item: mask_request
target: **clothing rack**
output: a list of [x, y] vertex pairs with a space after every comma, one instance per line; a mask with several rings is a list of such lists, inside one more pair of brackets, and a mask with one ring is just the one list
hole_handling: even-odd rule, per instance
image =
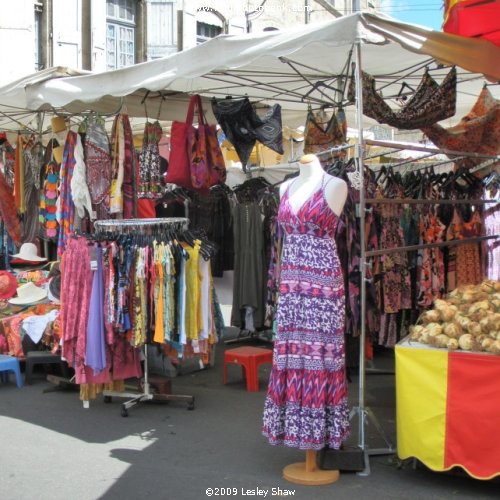
[[[160, 394], [152, 393], [150, 387], [148, 371], [148, 346], [146, 342], [144, 345], [144, 376], [143, 393], [129, 392], [103, 391], [104, 399], [105, 403], [111, 403], [112, 397], [127, 398], [131, 398], [122, 404], [121, 417], [127, 417], [129, 409], [141, 403], [153, 401], [167, 402], [170, 401], [179, 401], [186, 402], [188, 410], [194, 410], [194, 396], [188, 395]], [[107, 230], [113, 231], [123, 228], [133, 228], [140, 231], [147, 227], [159, 226], [160, 227], [167, 226], [179, 229], [187, 229], [188, 225], [188, 219], [179, 217], [174, 217], [170, 218], [134, 219], [122, 219], [98, 220], [93, 223], [97, 233]]]
[[[356, 121], [358, 132], [355, 147], [355, 160], [360, 179], [359, 215], [360, 219], [360, 245], [361, 249], [360, 266], [361, 281], [360, 286], [360, 311], [361, 317], [359, 363], [358, 405], [352, 408], [350, 417], [358, 415], [358, 446], [364, 457], [364, 470], [358, 475], [366, 476], [370, 474], [370, 456], [392, 454], [396, 451], [394, 446], [388, 438], [373, 412], [366, 404], [365, 384], [367, 371], [365, 356], [367, 296], [366, 284], [367, 280], [367, 269], [370, 265], [369, 258], [375, 254], [367, 252], [365, 231], [366, 213], [372, 209], [365, 206], [369, 202], [366, 197], [363, 170], [364, 154], [366, 145], [383, 147], [395, 150], [411, 150], [435, 154], [444, 154], [450, 156], [474, 158], [490, 160], [494, 163], [500, 161], [500, 155], [490, 155], [472, 152], [457, 151], [427, 146], [422, 146], [391, 141], [364, 139], [363, 128], [362, 58], [361, 51], [361, 42], [356, 42], [355, 47], [354, 68], [356, 99], [355, 98]], [[368, 421], [372, 422], [373, 426], [385, 443], [385, 448], [372, 448], [368, 445], [365, 432]], [[436, 200], [419, 200], [416, 204], [423, 203], [435, 204]], [[480, 238], [471, 238], [475, 241], [480, 241]], [[488, 237], [496, 239], [499, 235]], [[466, 242], [465, 238], [457, 243]], [[459, 203], [468, 203], [465, 199]], [[370, 198], [370, 203], [377, 202]], [[387, 253], [388, 249], [379, 251]]]

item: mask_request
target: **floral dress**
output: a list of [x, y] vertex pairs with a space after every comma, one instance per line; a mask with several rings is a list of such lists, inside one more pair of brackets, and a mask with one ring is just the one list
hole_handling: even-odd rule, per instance
[[349, 425], [345, 368], [344, 335], [345, 302], [343, 277], [334, 237], [339, 218], [330, 208], [324, 198], [324, 180], [322, 186], [306, 202], [296, 214], [291, 207], [287, 190], [281, 201], [278, 218], [285, 232], [280, 279], [280, 294], [277, 313], [277, 330], [274, 348], [273, 364], [263, 416], [263, 432], [270, 444], [318, 450], [327, 445], [337, 450], [348, 435]]

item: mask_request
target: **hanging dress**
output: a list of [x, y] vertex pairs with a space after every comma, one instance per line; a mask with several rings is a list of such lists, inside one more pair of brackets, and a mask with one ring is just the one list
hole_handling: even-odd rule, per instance
[[159, 144], [162, 134], [162, 129], [159, 122], [155, 121], [154, 123], [148, 122], [145, 125], [143, 143], [139, 161], [139, 173], [138, 198], [158, 199], [163, 196], [163, 177], [161, 174], [161, 169], [159, 148]]
[[74, 229], [75, 207], [72, 196], [71, 189], [71, 182], [76, 161], [74, 155], [75, 148], [77, 141], [77, 133], [70, 131], [67, 135], [64, 148], [63, 159], [60, 171], [60, 191], [57, 206], [57, 219], [60, 227], [59, 229], [57, 253], [60, 257], [63, 253], [68, 240]]
[[85, 141], [85, 162], [87, 169], [87, 181], [92, 203], [96, 208], [99, 219], [108, 218], [109, 197], [111, 185], [111, 158], [109, 140], [102, 120], [97, 117], [91, 116], [88, 120]]
[[332, 448], [338, 449], [347, 436], [349, 425], [345, 368], [344, 335], [345, 302], [343, 277], [334, 237], [339, 218], [330, 208], [324, 196], [325, 181], [321, 186], [305, 203], [298, 212], [294, 213], [289, 200], [289, 187], [282, 198], [277, 218], [285, 231], [280, 280], [280, 294], [277, 312], [277, 332], [275, 341], [273, 365], [264, 409], [263, 432], [270, 444], [282, 444], [293, 447], [318, 450], [327, 445]]

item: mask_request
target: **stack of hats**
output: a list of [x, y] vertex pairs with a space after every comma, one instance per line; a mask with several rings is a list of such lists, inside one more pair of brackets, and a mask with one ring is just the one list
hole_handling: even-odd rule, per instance
[[32, 243], [26, 243], [22, 244], [18, 253], [11, 256], [13, 257], [9, 263], [13, 265], [37, 266], [47, 262], [46, 258], [38, 256], [38, 251], [36, 245]]
[[17, 297], [11, 298], [8, 302], [14, 305], [29, 305], [34, 304], [39, 302], [47, 297], [47, 291], [42, 288], [38, 287], [32, 282], [27, 283], [22, 285], [17, 288]]

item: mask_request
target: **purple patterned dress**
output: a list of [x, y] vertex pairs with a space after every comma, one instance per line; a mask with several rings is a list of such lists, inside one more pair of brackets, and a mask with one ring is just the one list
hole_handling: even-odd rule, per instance
[[345, 305], [343, 277], [334, 239], [338, 218], [328, 205], [324, 196], [325, 176], [320, 187], [295, 214], [289, 201], [289, 185], [280, 203], [278, 219], [285, 232], [285, 242], [283, 247], [277, 317], [278, 328], [275, 341], [273, 365], [264, 410], [262, 431], [271, 444], [282, 444], [293, 447], [318, 450], [326, 446], [338, 449], [349, 433], [349, 424], [345, 370], [344, 335]]

